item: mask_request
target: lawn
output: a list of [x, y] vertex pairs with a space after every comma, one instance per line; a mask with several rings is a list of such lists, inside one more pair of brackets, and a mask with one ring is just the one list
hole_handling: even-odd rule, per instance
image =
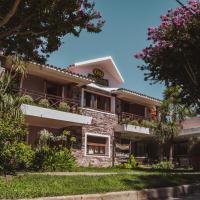
[[115, 191], [135, 190], [139, 190], [145, 188], [152, 188], [170, 186], [174, 186], [183, 184], [196, 183], [200, 183], [200, 174], [172, 174], [162, 173], [158, 174], [148, 173], [142, 173], [140, 174], [130, 175], [124, 174], [105, 176], [97, 176], [93, 177], [89, 176], [59, 176], [37, 175], [31, 175], [17, 176], [10, 180], [6, 180], [2, 177], [0, 177], [0, 198], [11, 198], [15, 199], [17, 198], [40, 197], [49, 196], [72, 195], [78, 194], [97, 193], [101, 193]]

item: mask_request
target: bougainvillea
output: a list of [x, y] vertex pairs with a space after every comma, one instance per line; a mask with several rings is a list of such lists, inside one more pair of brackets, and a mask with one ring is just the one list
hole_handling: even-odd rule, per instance
[[0, 0], [0, 50], [7, 54], [17, 53], [18, 54], [23, 55], [24, 59], [37, 61], [40, 62], [45, 62], [48, 55], [59, 48], [62, 43], [62, 38], [68, 34], [79, 36], [82, 30], [85, 30], [89, 32], [96, 33], [100, 32], [104, 23], [101, 14], [95, 9], [95, 5], [93, 1], [87, 0], [36, 0], [32, 1], [28, 0]]
[[167, 85], [179, 85], [181, 89], [181, 94], [182, 99], [185, 103], [192, 104], [196, 104], [200, 105], [200, 2], [193, 0], [189, 0], [185, 6], [179, 7], [175, 9], [168, 10], [167, 14], [160, 17], [161, 21], [160, 25], [156, 27], [152, 27], [148, 28], [148, 40], [150, 40], [150, 45], [142, 50], [141, 52], [135, 55], [135, 58], [143, 60], [145, 64], [138, 67], [142, 70], [145, 70], [145, 80], [149, 80], [153, 83], [159, 82], [163, 82]]

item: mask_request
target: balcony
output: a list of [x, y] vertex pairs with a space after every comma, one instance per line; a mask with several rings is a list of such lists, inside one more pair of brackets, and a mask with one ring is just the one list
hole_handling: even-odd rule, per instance
[[19, 89], [21, 90], [15, 90], [20, 96], [24, 96], [27, 95], [31, 97], [32, 97], [33, 101], [32, 103], [35, 105], [39, 105], [40, 100], [44, 99], [48, 100], [49, 104], [49, 108], [55, 109], [59, 109], [59, 104], [62, 102], [67, 103], [69, 106], [69, 112], [76, 113], [80, 114], [79, 111], [80, 100], [79, 99], [65, 98], [64, 98], [60, 96], [51, 95], [49, 94], [36, 91], [24, 89]]
[[[81, 114], [80, 111], [79, 103], [77, 100], [64, 98], [37, 92], [28, 90], [20, 90], [18, 94], [22, 96], [27, 95], [32, 96], [33, 102], [30, 103], [30, 102], [22, 104], [21, 108], [25, 116], [26, 122], [30, 125], [35, 126], [39, 126], [57, 128], [61, 128], [69, 126], [76, 126], [76, 125], [80, 126], [84, 124], [91, 124], [92, 118]], [[62, 102], [67, 103], [69, 106], [67, 111], [61, 110], [60, 111], [59, 104]], [[48, 100], [50, 106], [46, 107], [45, 107], [39, 104], [40, 100], [41, 100], [44, 99]]]
[[147, 118], [143, 116], [134, 114], [132, 113], [122, 112], [118, 114], [118, 123], [123, 124], [123, 123], [127, 123], [131, 121], [136, 120], [140, 121], [145, 120], [149, 121], [150, 119], [151, 118]]
[[149, 118], [145, 118], [144, 116], [137, 115], [135, 114], [122, 112], [118, 114], [118, 124], [115, 128], [115, 132], [119, 132], [124, 134], [122, 136], [130, 138], [133, 137], [138, 137], [143, 136], [141, 137], [151, 136], [150, 127], [151, 123]]

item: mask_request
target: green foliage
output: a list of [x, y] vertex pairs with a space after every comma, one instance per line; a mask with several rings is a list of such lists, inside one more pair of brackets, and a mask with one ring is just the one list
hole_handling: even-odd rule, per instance
[[65, 111], [66, 112], [70, 111], [70, 106], [65, 102], [60, 102], [58, 108], [60, 111]]
[[35, 153], [35, 157], [33, 163], [33, 167], [35, 170], [50, 171], [57, 171], [70, 170], [76, 166], [75, 158], [74, 157], [69, 149], [65, 148], [59, 148], [53, 147], [55, 148], [51, 148], [47, 146], [43, 146], [36, 149]]
[[132, 155], [131, 155], [127, 162], [127, 163], [120, 164], [119, 167], [125, 169], [132, 169], [136, 168], [138, 164], [134, 156]]
[[81, 115], [82, 113], [83, 115], [83, 111], [82, 107], [78, 107], [77, 109], [77, 113]]
[[42, 146], [47, 146], [48, 145], [50, 141], [54, 139], [53, 133], [52, 133], [45, 129], [41, 129], [43, 130], [40, 130], [39, 135], [39, 145]]
[[1, 169], [5, 174], [9, 172], [9, 173], [13, 173], [17, 170], [25, 170], [29, 168], [32, 164], [32, 161], [34, 154], [30, 146], [24, 143], [20, 142], [15, 142], [11, 144], [9, 144], [9, 143], [3, 146], [3, 147], [0, 152], [0, 167]]
[[160, 163], [154, 164], [152, 165], [152, 169], [165, 170], [169, 170], [174, 169], [174, 164], [170, 161], [161, 161]]
[[29, 95], [25, 95], [23, 96], [22, 97], [22, 103], [26, 104], [30, 104], [30, 105], [34, 103], [32, 102], [34, 102], [32, 97]]
[[41, 99], [38, 104], [42, 107], [47, 108], [51, 107], [50, 106], [50, 104], [48, 100], [48, 99]]
[[[0, 28], [0, 45], [2, 50], [8, 55], [14, 52], [23, 55], [24, 59], [37, 61], [40, 62], [45, 62], [50, 53], [57, 50], [61, 46], [63, 37], [69, 34], [71, 34], [78, 37], [83, 30], [94, 33], [100, 32], [104, 22], [99, 12], [95, 11], [95, 4], [91, 3], [87, 0], [80, 1], [74, 0], [61, 0], [57, 1], [53, 0], [37, 0], [31, 1], [27, 0], [21, 1], [15, 1], [17, 6], [12, 0], [2, 0], [0, 6], [1, 19]], [[9, 15], [12, 10], [12, 16]]]

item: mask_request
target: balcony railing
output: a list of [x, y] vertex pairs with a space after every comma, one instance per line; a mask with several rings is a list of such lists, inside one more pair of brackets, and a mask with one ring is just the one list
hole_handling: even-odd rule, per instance
[[69, 112], [75, 112], [77, 111], [79, 106], [80, 106], [80, 102], [79, 99], [64, 98], [60, 96], [51, 95], [49, 94], [36, 91], [24, 89], [16, 90], [16, 92], [21, 96], [28, 95], [32, 97], [35, 104], [39, 104], [40, 100], [45, 99], [47, 99], [49, 102], [51, 108], [58, 108], [59, 104], [62, 102], [64, 102], [68, 104], [70, 108]]
[[127, 123], [134, 120], [150, 120], [150, 118], [147, 118], [143, 116], [134, 114], [132, 113], [122, 112], [118, 114], [118, 122], [120, 123], [124, 123], [122, 122]]

